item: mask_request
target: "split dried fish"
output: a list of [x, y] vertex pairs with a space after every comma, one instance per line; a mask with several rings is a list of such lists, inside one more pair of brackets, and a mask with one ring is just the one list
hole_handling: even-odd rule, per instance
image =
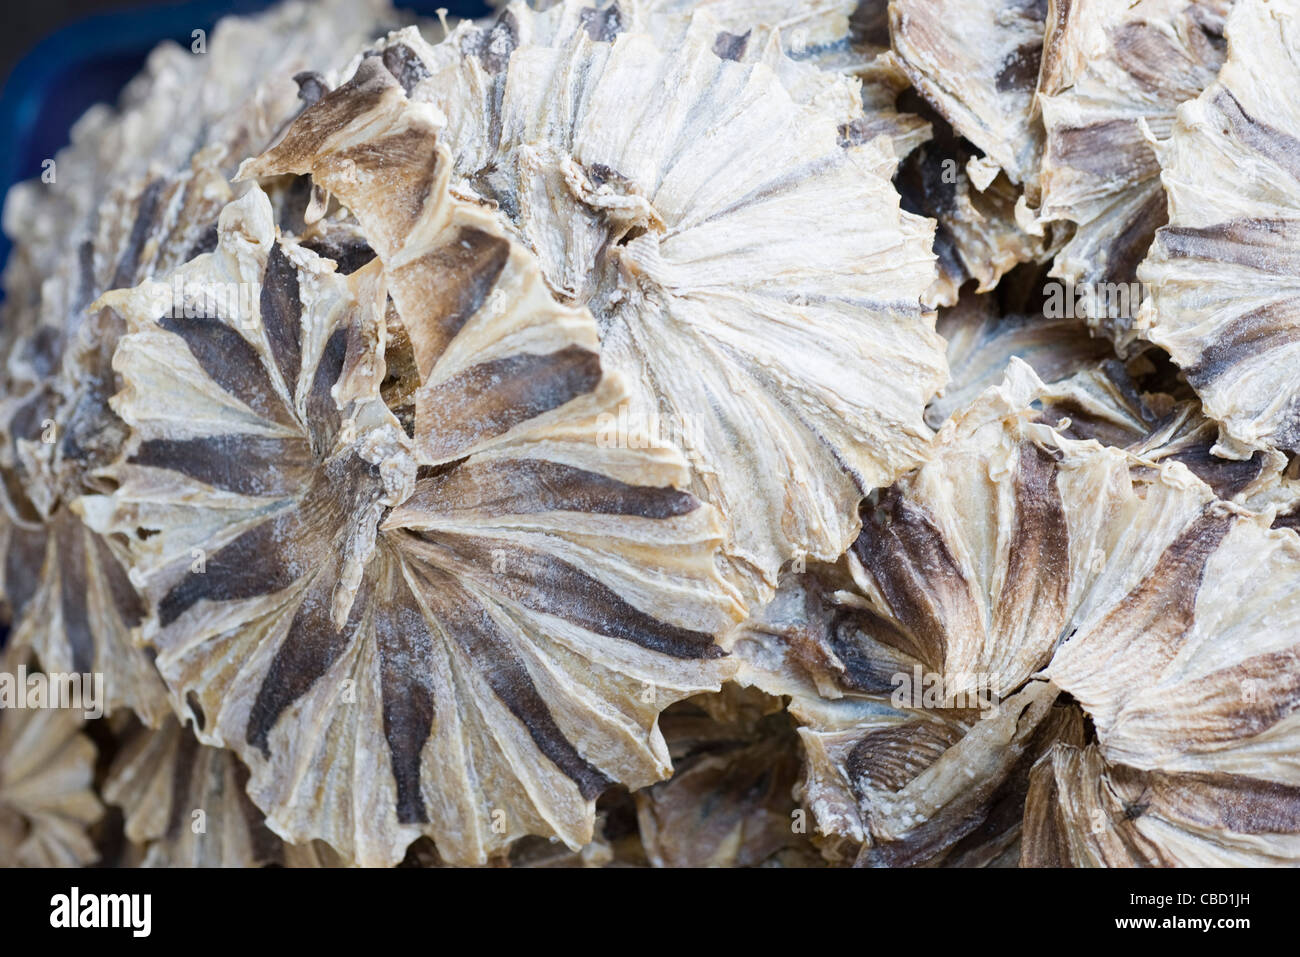
[[[730, 669], [713, 640], [742, 610], [714, 569], [720, 531], [714, 512], [685, 492], [686, 462], [670, 450], [602, 447], [598, 416], [625, 400], [619, 378], [602, 373], [592, 317], [549, 298], [532, 257], [502, 234], [488, 210], [452, 198], [441, 178], [411, 180], [423, 202], [406, 206], [395, 166], [385, 170], [394, 209], [417, 209], [424, 226], [386, 235], [419, 241], [405, 272], [373, 263], [349, 275], [274, 230], [270, 202], [256, 187], [222, 212], [217, 249], [181, 267], [182, 282], [147, 283], [103, 298], [129, 324], [114, 361], [126, 385], [113, 404], [133, 431], [126, 458], [112, 471], [116, 492], [86, 505], [93, 526], [132, 538], [135, 573], [152, 610], [142, 635], [157, 651], [157, 666], [205, 744], [232, 748], [251, 769], [249, 792], [275, 832], [297, 843], [320, 838], [360, 865], [396, 863], [416, 836], [428, 832], [450, 862], [479, 862], [523, 833], [556, 834], [574, 848], [591, 839], [594, 799], [611, 780], [642, 787], [669, 772], [655, 716], [676, 698], [717, 686]], [[385, 281], [399, 304], [422, 371], [413, 441], [382, 402]], [[221, 284], [252, 284], [261, 290], [254, 314], [172, 320], [175, 288]], [[390, 113], [397, 140], [418, 129], [422, 111]], [[448, 168], [430, 139], [423, 169]], [[382, 256], [395, 252], [383, 230], [368, 233]]]
[[1291, 91], [1300, 78], [1300, 4], [1250, 1], [1237, 4], [1227, 20], [1228, 56], [1216, 80], [1200, 96], [1180, 107], [1170, 138], [1156, 147], [1169, 204], [1169, 225], [1160, 230], [1137, 275], [1152, 291], [1139, 319], [1140, 335], [1166, 349], [1201, 399], [1207, 415], [1221, 425], [1215, 454], [1243, 460], [1258, 450], [1300, 451], [1300, 392], [1294, 372], [1300, 338], [1295, 334], [1297, 239], [1300, 235], [1300, 175], [1295, 138], [1300, 132], [1300, 109]]
[[[1166, 201], [1159, 177], [1160, 167], [1150, 139], [1168, 139], [1178, 105], [1197, 96], [1215, 77], [1224, 58], [1223, 24], [1230, 0], [1143, 0], [1137, 4], [1126, 0], [1056, 0], [1049, 5], [1038, 99], [1046, 132], [1038, 216], [1042, 221], [1065, 220], [1076, 224], [1074, 235], [1056, 256], [1054, 274], [1073, 286], [1097, 286], [1103, 283], [1131, 283], [1157, 228], [1166, 223]], [[1134, 339], [1133, 313], [1108, 316], [1089, 309], [1088, 320], [1126, 351]]]
[[[933, 277], [930, 225], [901, 211], [889, 180], [896, 158], [881, 144], [844, 148], [833, 120], [795, 102], [768, 67], [719, 59], [699, 35], [669, 57], [646, 35], [607, 31], [595, 39], [578, 3], [564, 3], [540, 15], [514, 4], [490, 28], [464, 26], [436, 47], [409, 31], [389, 37], [388, 48], [407, 48], [420, 67], [409, 74], [411, 102], [435, 106], [447, 120], [443, 138], [452, 150], [454, 189], [494, 202], [538, 259], [549, 286], [563, 300], [589, 305], [600, 327], [603, 356], [629, 381], [632, 421], [673, 422], [688, 438], [695, 494], [718, 507], [725, 523], [729, 577], [750, 597], [769, 594], [780, 565], [800, 553], [834, 560], [854, 533], [853, 502], [867, 489], [916, 464], [928, 435], [919, 413], [944, 377], [940, 343], [918, 299]], [[260, 175], [310, 164], [282, 147], [248, 170]], [[354, 83], [350, 110], [329, 123], [355, 122], [370, 108]], [[508, 71], [489, 52], [501, 36], [515, 38]]]
[[[860, 863], [917, 863], [948, 851], [988, 814], [993, 795], [1006, 786], [1025, 794], [1027, 765], [1054, 743], [1035, 733], [1065, 690], [1093, 723], [1105, 759], [1142, 771], [1256, 777], [1276, 784], [1259, 813], [1289, 814], [1297, 715], [1291, 689], [1300, 673], [1288, 663], [1300, 638], [1300, 627], [1289, 621], [1300, 543], [1294, 533], [1269, 529], [1270, 516], [1227, 504], [1179, 462], [1160, 465], [1090, 440], [1069, 439], [1038, 421], [1033, 401], [1045, 388], [1022, 362], [1013, 359], [1007, 379], [943, 426], [930, 461], [864, 510], [864, 530], [849, 558], [850, 588], [841, 580], [812, 588], [794, 583], [784, 605], [743, 628], [734, 650], [745, 662], [738, 677], [774, 693], [790, 694], [808, 758], [805, 800], [823, 829], [864, 843]], [[917, 695], [913, 674], [939, 680], [933, 700]], [[1056, 741], [1082, 747], [1077, 725], [1072, 732]]]

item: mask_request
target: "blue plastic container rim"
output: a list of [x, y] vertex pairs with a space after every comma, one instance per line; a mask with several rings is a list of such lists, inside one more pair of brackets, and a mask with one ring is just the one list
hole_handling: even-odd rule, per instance
[[[274, 5], [275, 0], [191, 0], [91, 15], [59, 29], [42, 40], [13, 67], [0, 92], [0, 128], [6, 131], [9, 147], [0, 154], [0, 187], [5, 195], [13, 184], [41, 175], [41, 164], [69, 142], [71, 125], [95, 102], [115, 102], [123, 86], [142, 69], [148, 53], [167, 38], [189, 47], [194, 29], [210, 31], [223, 16], [256, 14]], [[55, 84], [75, 81], [76, 75], [97, 72], [114, 80], [114, 86], [74, 103], [72, 110], [51, 107], [60, 99], [52, 95]], [[480, 17], [491, 11], [483, 0], [395, 0], [394, 6], [430, 18], [442, 6], [455, 16]], [[0, 266], [7, 262], [11, 242], [0, 233]]]

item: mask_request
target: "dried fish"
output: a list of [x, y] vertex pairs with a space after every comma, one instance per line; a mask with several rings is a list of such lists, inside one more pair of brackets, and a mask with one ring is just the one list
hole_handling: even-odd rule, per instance
[[864, 509], [864, 528], [844, 570], [792, 586], [784, 604], [746, 625], [733, 647], [745, 663], [738, 677], [770, 692], [789, 694], [809, 759], [804, 799], [823, 831], [865, 842], [860, 863], [893, 864], [933, 861], [987, 819], [1000, 788], [1024, 794], [1027, 766], [1055, 740], [1082, 747], [1078, 723], [1057, 712], [1062, 736], [1038, 734], [1061, 690], [1067, 692], [1093, 723], [1104, 757], [1140, 770], [1249, 776], [1290, 786], [1297, 714], [1291, 689], [1300, 672], [1289, 663], [1300, 641], [1300, 625], [1289, 620], [1300, 542], [1292, 532], [1269, 530], [1270, 515], [1228, 505], [1178, 461], [1160, 465], [1090, 440], [1069, 439], [1038, 420], [1035, 399], [1047, 388], [1015, 358], [1005, 380], [943, 426], [929, 461]]
[[[672, 450], [602, 447], [598, 416], [626, 399], [618, 377], [602, 375], [591, 315], [551, 301], [531, 256], [502, 233], [489, 210], [451, 198], [443, 179], [421, 197], [429, 225], [405, 274], [375, 262], [347, 276], [290, 238], [276, 240], [270, 202], [257, 187], [222, 211], [217, 249], [182, 267], [175, 278], [103, 297], [129, 324], [114, 361], [126, 385], [113, 404], [133, 431], [125, 460], [112, 470], [115, 492], [85, 505], [92, 526], [131, 537], [135, 572], [151, 609], [142, 631], [177, 702], [207, 715], [200, 741], [233, 749], [250, 768], [249, 792], [275, 832], [296, 843], [319, 838], [361, 865], [396, 863], [414, 838], [428, 832], [449, 862], [480, 862], [521, 834], [557, 835], [573, 848], [591, 840], [594, 798], [613, 780], [641, 787], [669, 772], [656, 714], [678, 697], [717, 686], [730, 669], [714, 640], [742, 611], [714, 568], [720, 532], [714, 512], [683, 491], [686, 463]], [[385, 283], [403, 311], [423, 376], [412, 441], [382, 402]], [[259, 288], [252, 312], [176, 319], [175, 289], [234, 284]], [[383, 231], [368, 231], [382, 257], [392, 256]], [[402, 208], [398, 177], [390, 175], [390, 196]], [[441, 306], [460, 310], [449, 324]]]
[[[48, 700], [35, 707], [18, 707], [14, 701], [0, 698], [0, 866], [68, 867], [92, 864], [99, 857], [87, 830], [100, 818], [103, 808], [92, 787], [96, 748], [84, 732], [82, 711], [49, 706]], [[0, 656], [0, 672], [9, 685], [9, 693], [16, 693], [20, 668], [37, 671], [29, 654], [10, 644]]]
[[[1066, 220], [1076, 224], [1074, 235], [1057, 255], [1053, 274], [1074, 287], [1096, 287], [1103, 283], [1130, 284], [1156, 230], [1166, 222], [1166, 203], [1159, 179], [1160, 167], [1149, 138], [1168, 139], [1178, 105], [1195, 97], [1214, 79], [1224, 57], [1223, 24], [1230, 0], [1069, 0], [1049, 4], [1039, 100], [1046, 132], [1038, 216], [1041, 221]], [[1113, 317], [1090, 308], [1086, 319], [1126, 351], [1134, 340], [1133, 313], [1126, 310]]]
[[[726, 523], [729, 576], [752, 597], [769, 593], [779, 566], [801, 552], [834, 560], [856, 530], [851, 508], [862, 493], [917, 463], [928, 434], [919, 413], [944, 376], [940, 344], [918, 300], [934, 276], [928, 223], [902, 212], [888, 178], [896, 159], [879, 145], [843, 148], [833, 120], [794, 102], [768, 68], [718, 58], [698, 36], [668, 57], [646, 35], [618, 32], [607, 40], [593, 40], [573, 2], [540, 14], [511, 5], [493, 27], [463, 27], [433, 48], [409, 30], [386, 41], [412, 50], [428, 73], [408, 94], [413, 105], [434, 106], [448, 121], [442, 136], [452, 150], [454, 190], [495, 202], [539, 260], [548, 284], [561, 299], [589, 305], [600, 325], [603, 354], [634, 390], [628, 414], [634, 422], [670, 423], [692, 455], [695, 494], [718, 507]], [[336, 112], [299, 126], [314, 152], [330, 137], [361, 147], [366, 119], [397, 108], [375, 68], [361, 64]], [[316, 181], [329, 174], [293, 135], [244, 172], [259, 175], [313, 168]], [[505, 71], [479, 53], [503, 23], [519, 38]], [[355, 210], [360, 199], [341, 175], [334, 189]]]
[[1140, 335], [1166, 349], [1201, 399], [1207, 415], [1221, 425], [1215, 455], [1245, 460], [1258, 450], [1300, 451], [1300, 393], [1294, 373], [1299, 338], [1295, 332], [1297, 253], [1300, 219], [1296, 136], [1300, 134], [1300, 109], [1290, 91], [1300, 79], [1300, 4], [1251, 0], [1235, 5], [1226, 25], [1230, 52], [1216, 80], [1196, 99], [1180, 107], [1170, 138], [1156, 147], [1169, 204], [1169, 225], [1160, 230], [1137, 276], [1152, 289], [1138, 322]]

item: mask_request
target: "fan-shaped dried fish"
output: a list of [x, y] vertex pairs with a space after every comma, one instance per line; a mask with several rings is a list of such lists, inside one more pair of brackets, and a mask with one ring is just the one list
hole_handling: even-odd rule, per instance
[[[48, 700], [35, 707], [17, 707], [15, 700], [0, 698], [0, 866], [66, 867], [92, 864], [99, 856], [87, 832], [103, 812], [92, 786], [96, 748], [83, 731], [84, 722], [81, 711], [50, 706]], [[9, 686], [5, 698], [18, 693], [17, 682], [24, 668], [37, 672], [29, 655], [11, 644], [0, 657], [0, 672]]]
[[[116, 458], [127, 432], [106, 401], [116, 387], [110, 359], [123, 327], [113, 314], [87, 308], [101, 292], [170, 271], [214, 241], [216, 215], [232, 195], [226, 179], [242, 156], [265, 145], [298, 108], [291, 75], [343, 41], [348, 48], [398, 21], [385, 2], [289, 4], [254, 20], [224, 19], [200, 55], [166, 43], [151, 54], [145, 72], [128, 86], [118, 110], [96, 106], [77, 123], [69, 146], [54, 158], [53, 181], [19, 184], [6, 197], [5, 230], [16, 242], [6, 276], [4, 403], [0, 403], [0, 467], [5, 487], [6, 593], [18, 640], [32, 645], [48, 668], [103, 672], [111, 710], [125, 704], [154, 724], [167, 712], [160, 684], [149, 661], [127, 644], [126, 634], [139, 620], [140, 603], [114, 553], [118, 545], [88, 533], [75, 514], [80, 494], [103, 488], [95, 471]], [[19, 618], [34, 594], [41, 599], [24, 621]]]
[[[134, 432], [111, 497], [86, 504], [97, 528], [157, 532], [134, 540], [135, 571], [154, 612], [143, 628], [177, 704], [201, 722], [200, 740], [234, 749], [251, 769], [249, 792], [275, 832], [296, 843], [320, 838], [360, 864], [395, 863], [412, 840], [427, 831], [450, 862], [479, 862], [523, 833], [555, 834], [575, 848], [591, 839], [594, 797], [612, 780], [648, 785], [670, 769], [655, 718], [675, 698], [716, 686], [729, 669], [714, 638], [741, 610], [714, 568], [719, 532], [713, 511], [682, 491], [686, 463], [671, 450], [605, 448], [599, 443], [599, 415], [625, 400], [618, 377], [602, 375], [591, 316], [553, 303], [530, 256], [502, 235], [489, 211], [452, 199], [440, 183], [420, 192], [429, 225], [408, 271], [383, 272], [378, 261], [347, 276], [290, 239], [275, 240], [270, 203], [256, 187], [222, 213], [218, 248], [186, 265], [172, 279], [104, 297], [133, 330], [119, 344], [115, 364], [126, 385], [113, 404]], [[416, 438], [412, 444], [381, 400], [384, 281], [402, 307], [425, 378], [417, 397]], [[225, 284], [259, 288], [250, 310], [176, 320], [175, 290]], [[450, 301], [409, 298], [416, 289], [440, 290]], [[438, 321], [447, 302], [460, 308], [455, 325]], [[382, 232], [369, 233], [382, 256], [391, 252]], [[404, 201], [395, 177], [388, 196]]]
[[[632, 387], [631, 421], [670, 422], [693, 454], [695, 494], [718, 506], [727, 524], [729, 571], [750, 595], [767, 592], [780, 564], [800, 552], [836, 558], [855, 530], [852, 505], [862, 493], [915, 463], [927, 435], [918, 413], [943, 376], [938, 340], [917, 301], [933, 277], [927, 224], [898, 210], [896, 193], [878, 169], [892, 170], [893, 159], [867, 147], [843, 149], [833, 121], [793, 102], [769, 69], [720, 59], [697, 43], [665, 56], [643, 35], [618, 33], [611, 43], [592, 39], [574, 4], [561, 5], [570, 24], [547, 41], [517, 46], [506, 64], [476, 52], [491, 44], [491, 30], [463, 27], [435, 48], [410, 32], [390, 36], [388, 45], [410, 49], [428, 74], [409, 93], [414, 105], [431, 102], [445, 115], [459, 191], [478, 191], [498, 204], [539, 259], [549, 285], [564, 298], [590, 305], [600, 325], [603, 354]], [[393, 250], [410, 224], [374, 194], [384, 168], [343, 167], [341, 151], [372, 149], [371, 123], [391, 132], [401, 112], [402, 88], [378, 66], [364, 63], [338, 96], [315, 106], [280, 145], [244, 170], [246, 176], [308, 170], [356, 212], [375, 244]], [[511, 6], [521, 39], [539, 33], [534, 12]], [[437, 125], [428, 126], [420, 156], [430, 155]]]
[[943, 426], [928, 462], [865, 509], [863, 531], [849, 561], [856, 587], [830, 593], [840, 611], [828, 615], [825, 595], [796, 588], [783, 610], [766, 612], [734, 645], [746, 663], [739, 676], [769, 690], [790, 694], [810, 763], [804, 798], [823, 829], [870, 841], [864, 863], [897, 863], [929, 858], [965, 834], [953, 823], [979, 817], [969, 805], [1011, 779], [1009, 765], [1034, 752], [1029, 743], [1060, 688], [1070, 693], [1091, 719], [1107, 759], [1144, 770], [1250, 776], [1291, 785], [1297, 716], [1292, 688], [1300, 674], [1291, 661], [1300, 638], [1300, 624], [1290, 620], [1300, 538], [1268, 527], [1270, 516], [1229, 506], [1179, 463], [1156, 465], [1120, 450], [1065, 437], [1040, 422], [1033, 404], [1044, 388], [1023, 363], [1013, 359], [1007, 381]]
[[18, 548], [13, 554], [17, 560], [39, 559], [31, 570], [39, 572], [40, 582], [21, 618], [15, 622], [12, 639], [16, 646], [30, 646], [46, 669], [62, 673], [103, 675], [105, 692], [104, 711], [108, 715], [125, 706], [153, 725], [161, 721], [169, 712], [163, 685], [151, 661], [133, 644], [132, 631], [144, 619], [144, 604], [128, 577], [121, 546], [93, 532], [68, 509], [60, 509], [45, 528], [43, 554], [29, 556]]
[[1106, 762], [1099, 747], [1058, 745], [1033, 769], [1025, 813], [1022, 865], [1039, 867], [1086, 866], [1127, 867], [1247, 867], [1293, 865], [1300, 859], [1300, 789], [1246, 776], [1140, 771]]
[[1156, 147], [1169, 204], [1169, 225], [1160, 230], [1137, 277], [1151, 286], [1151, 297], [1139, 319], [1142, 335], [1166, 349], [1201, 398], [1207, 415], [1222, 426], [1215, 454], [1244, 459], [1260, 448], [1300, 452], [1300, 393], [1294, 371], [1300, 339], [1295, 330], [1300, 291], [1296, 281], [1300, 230], [1300, 107], [1291, 91], [1300, 80], [1300, 4], [1250, 1], [1236, 4], [1228, 20], [1229, 55], [1216, 80], [1195, 100], [1181, 106], [1170, 139]]
[[[1231, 0], [1069, 0], [1050, 3], [1039, 97], [1046, 134], [1038, 215], [1044, 221], [1063, 219], [1078, 224], [1072, 238], [1057, 255], [1053, 274], [1076, 286], [1134, 282], [1137, 266], [1145, 255], [1156, 229], [1166, 222], [1165, 196], [1158, 179], [1160, 168], [1148, 137], [1168, 138], [1178, 105], [1198, 95], [1214, 78], [1223, 60], [1223, 21]], [[1126, 349], [1132, 342], [1134, 314], [1110, 316], [1089, 310], [1088, 321]]]
[[145, 847], [142, 866], [247, 867], [283, 862], [283, 845], [266, 827], [261, 815], [243, 791], [248, 773], [231, 752], [204, 746], [173, 717], [155, 731], [137, 724], [124, 732], [103, 787], [104, 801], [123, 808], [126, 838]]

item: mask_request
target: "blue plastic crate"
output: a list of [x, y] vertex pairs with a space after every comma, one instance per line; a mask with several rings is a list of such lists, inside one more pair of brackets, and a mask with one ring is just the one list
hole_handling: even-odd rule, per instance
[[[41, 161], [54, 156], [69, 140], [71, 125], [96, 102], [115, 102], [124, 85], [143, 68], [148, 52], [168, 38], [188, 47], [193, 29], [211, 29], [224, 15], [256, 13], [273, 5], [273, 0], [194, 0], [190, 2], [94, 15], [59, 30], [39, 43], [14, 67], [0, 94], [0, 125], [10, 146], [0, 153], [0, 187], [5, 193], [15, 183], [41, 175]], [[439, 7], [446, 7], [453, 15], [476, 17], [489, 13], [489, 6], [481, 0], [399, 0], [393, 5], [432, 18]], [[0, 236], [0, 265], [7, 261], [10, 245], [7, 238]]]

